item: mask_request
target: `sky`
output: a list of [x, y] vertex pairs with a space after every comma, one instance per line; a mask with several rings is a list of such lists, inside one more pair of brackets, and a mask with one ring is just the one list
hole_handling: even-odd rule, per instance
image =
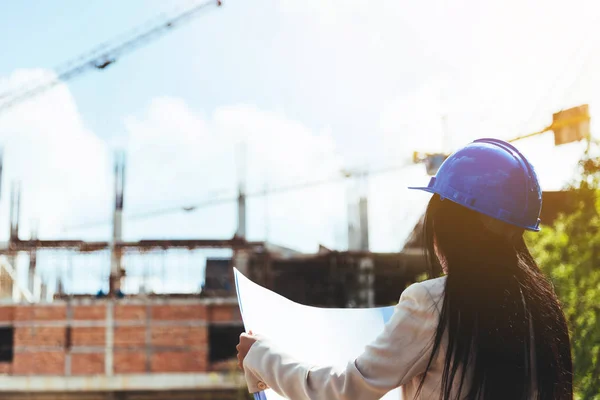
[[[236, 204], [227, 203], [148, 218], [129, 218], [153, 210], [170, 209], [235, 195], [240, 160], [244, 158], [246, 188], [250, 192], [341, 176], [341, 170], [407, 165], [396, 172], [374, 176], [368, 182], [371, 250], [398, 251], [423, 210], [428, 196], [405, 189], [429, 181], [422, 165], [409, 165], [413, 151], [451, 151], [478, 137], [512, 138], [548, 126], [554, 111], [589, 102], [594, 129], [600, 85], [593, 72], [599, 67], [597, 8], [593, 0], [565, 2], [543, 0], [490, 2], [426, 0], [418, 2], [383, 0], [377, 3], [352, 0], [224, 0], [222, 7], [211, 7], [197, 18], [144, 47], [121, 57], [105, 71], [92, 71], [0, 115], [0, 144], [5, 149], [0, 207], [0, 239], [7, 239], [10, 183], [18, 179], [22, 186], [21, 236], [27, 239], [34, 224], [41, 238], [109, 239], [111, 224], [93, 225], [98, 221], [110, 221], [113, 202], [112, 162], [115, 149], [127, 150], [124, 239], [161, 238], [230, 238], [236, 229]], [[5, 4], [0, 23], [9, 34], [0, 36], [0, 93], [51, 75], [55, 68], [161, 15], [195, 3], [191, 1], [127, 0], [34, 2], [27, 0]], [[346, 245], [347, 202], [356, 193], [344, 182], [248, 200], [248, 237], [252, 240], [266, 240], [307, 252], [316, 251], [319, 244], [342, 250]], [[537, 169], [544, 190], [557, 190], [571, 178], [583, 144], [554, 147], [551, 133], [517, 143]], [[245, 143], [245, 157], [239, 157], [240, 143]]]

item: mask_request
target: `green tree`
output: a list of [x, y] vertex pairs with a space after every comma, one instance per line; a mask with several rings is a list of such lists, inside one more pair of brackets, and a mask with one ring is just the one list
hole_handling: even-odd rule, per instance
[[544, 227], [540, 233], [527, 236], [531, 251], [545, 273], [550, 278], [561, 301], [569, 325], [574, 363], [574, 380], [577, 399], [600, 399], [600, 184], [600, 160], [587, 155], [580, 163], [580, 171], [577, 181], [568, 187], [572, 195], [571, 212], [559, 216], [552, 227]]

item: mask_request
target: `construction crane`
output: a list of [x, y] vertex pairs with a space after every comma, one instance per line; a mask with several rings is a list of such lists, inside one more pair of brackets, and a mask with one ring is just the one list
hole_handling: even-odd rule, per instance
[[31, 82], [16, 89], [0, 93], [0, 114], [15, 106], [41, 94], [51, 89], [55, 86], [94, 70], [103, 70], [114, 64], [120, 57], [162, 36], [178, 26], [190, 21], [211, 5], [219, 7], [223, 4], [221, 0], [211, 0], [202, 2], [197, 2], [193, 5], [158, 22], [154, 22], [133, 30], [125, 39], [105, 43], [85, 54], [55, 69], [55, 76]]
[[[552, 123], [540, 130], [535, 132], [519, 136], [507, 141], [513, 142], [541, 135], [547, 132], [552, 131], [554, 135], [555, 146], [566, 144], [583, 140], [588, 140], [588, 146], [591, 139], [589, 106], [586, 104], [557, 112], [553, 114]], [[413, 154], [413, 163], [425, 163], [427, 174], [432, 176], [436, 174], [441, 165], [450, 154], [444, 153], [423, 153], [416, 151]]]

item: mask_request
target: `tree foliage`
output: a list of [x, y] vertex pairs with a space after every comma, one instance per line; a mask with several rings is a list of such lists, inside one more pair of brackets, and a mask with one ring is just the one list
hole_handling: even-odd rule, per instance
[[574, 380], [577, 399], [600, 399], [600, 159], [587, 156], [580, 163], [580, 172], [577, 180], [568, 188], [572, 195], [572, 212], [559, 216], [552, 227], [544, 227], [540, 233], [529, 235], [528, 240], [532, 252], [545, 274], [550, 278], [561, 301], [569, 325], [574, 363]]

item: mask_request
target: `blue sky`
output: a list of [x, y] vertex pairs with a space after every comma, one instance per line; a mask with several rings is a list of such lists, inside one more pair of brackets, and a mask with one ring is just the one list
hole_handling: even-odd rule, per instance
[[[235, 20], [234, 26], [243, 23], [242, 1], [235, 7], [225, 7], [219, 10], [220, 18], [216, 18], [214, 8], [205, 15], [128, 56], [119, 59], [114, 68], [87, 75], [68, 84], [86, 124], [102, 139], [125, 135], [123, 115], [140, 113], [152, 97], [161, 96], [183, 97], [191, 105], [210, 110], [221, 104], [235, 103], [249, 99], [268, 104], [268, 93], [245, 89], [256, 81], [249, 79], [230, 81], [243, 69], [258, 69], [253, 65], [242, 65], [254, 59], [240, 56], [228, 57], [225, 42], [230, 35], [218, 36], [223, 14]], [[90, 50], [98, 44], [137, 27], [165, 11], [170, 11], [183, 2], [135, 1], [113, 1], [91, 2], [66, 1], [52, 2], [13, 2], [0, 18], [11, 34], [0, 39], [1, 46], [11, 57], [2, 63], [1, 72], [6, 75], [18, 68], [53, 68]]]
[[[282, 10], [282, 4], [263, 0], [248, 2], [232, 0], [219, 9], [212, 8], [205, 15], [128, 56], [118, 60], [114, 67], [73, 81], [69, 87], [86, 124], [102, 139], [126, 135], [122, 120], [124, 115], [141, 113], [153, 97], [166, 96], [183, 98], [189, 106], [209, 113], [218, 106], [243, 103], [253, 104], [260, 108], [285, 112], [291, 119], [298, 119], [310, 127], [331, 126], [335, 132], [344, 131], [342, 145], [355, 152], [360, 145], [349, 145], [350, 140], [366, 141], [369, 135], [365, 134], [379, 117], [378, 103], [394, 97], [399, 89], [415, 87], [420, 82], [400, 79], [382, 81], [377, 77], [383, 66], [374, 59], [362, 69], [363, 75], [355, 75], [356, 70], [338, 64], [338, 51], [345, 60], [360, 56], [361, 48], [347, 49], [325, 36], [315, 49], [315, 42], [303, 36], [318, 34], [309, 26], [303, 26], [303, 20]], [[113, 1], [93, 2], [61, 1], [51, 3], [31, 2], [13, 2], [0, 18], [11, 33], [0, 40], [4, 53], [11, 55], [1, 64], [0, 73], [9, 74], [17, 68], [53, 68], [91, 49], [97, 44], [136, 27], [164, 11], [168, 12], [190, 1], [134, 1], [124, 2]], [[360, 96], [376, 96], [378, 100], [365, 107], [365, 103], [354, 97], [357, 86], [361, 89]], [[361, 118], [348, 118], [355, 113], [361, 113]], [[420, 71], [421, 79], [425, 79], [425, 73]]]
[[[15, 178], [23, 182], [23, 236], [27, 237], [31, 221], [38, 220], [41, 237], [109, 238], [110, 227], [65, 231], [63, 227], [110, 218], [112, 198], [111, 153], [118, 145], [129, 151], [125, 214], [189, 204], [235, 191], [235, 143], [248, 141], [248, 188], [254, 190], [337, 176], [341, 168], [400, 164], [409, 160], [414, 150], [438, 151], [442, 142], [442, 115], [448, 115], [449, 151], [483, 135], [508, 138], [539, 129], [550, 121], [552, 111], [586, 102], [593, 108], [599, 86], [592, 72], [598, 68], [594, 2], [577, 0], [569, 9], [558, 1], [482, 3], [474, 0], [409, 2], [383, 1], [375, 5], [360, 1], [225, 0], [222, 6], [123, 58], [105, 71], [93, 71], [0, 116], [0, 139], [6, 150], [5, 178], [0, 206], [0, 222], [8, 219], [8, 183]], [[0, 23], [9, 34], [1, 36], [0, 89], [50, 73], [53, 68], [134, 27], [190, 1], [58, 1], [50, 2], [19, 1], [6, 4], [0, 16]], [[344, 248], [347, 188], [342, 184], [249, 201], [249, 237], [254, 240], [266, 239], [306, 251], [315, 251], [319, 243], [338, 248]], [[428, 196], [408, 192], [405, 186], [427, 182], [423, 166], [412, 166], [397, 173], [375, 177], [369, 183], [372, 246], [375, 251], [397, 251], [420, 214]], [[126, 239], [157, 237], [230, 237], [235, 229], [235, 208], [230, 203], [189, 213], [181, 213], [145, 220], [125, 221]], [[553, 148], [551, 134], [519, 144], [537, 166], [544, 189], [558, 189], [572, 173], [581, 145]], [[0, 227], [0, 238], [9, 230]]]

